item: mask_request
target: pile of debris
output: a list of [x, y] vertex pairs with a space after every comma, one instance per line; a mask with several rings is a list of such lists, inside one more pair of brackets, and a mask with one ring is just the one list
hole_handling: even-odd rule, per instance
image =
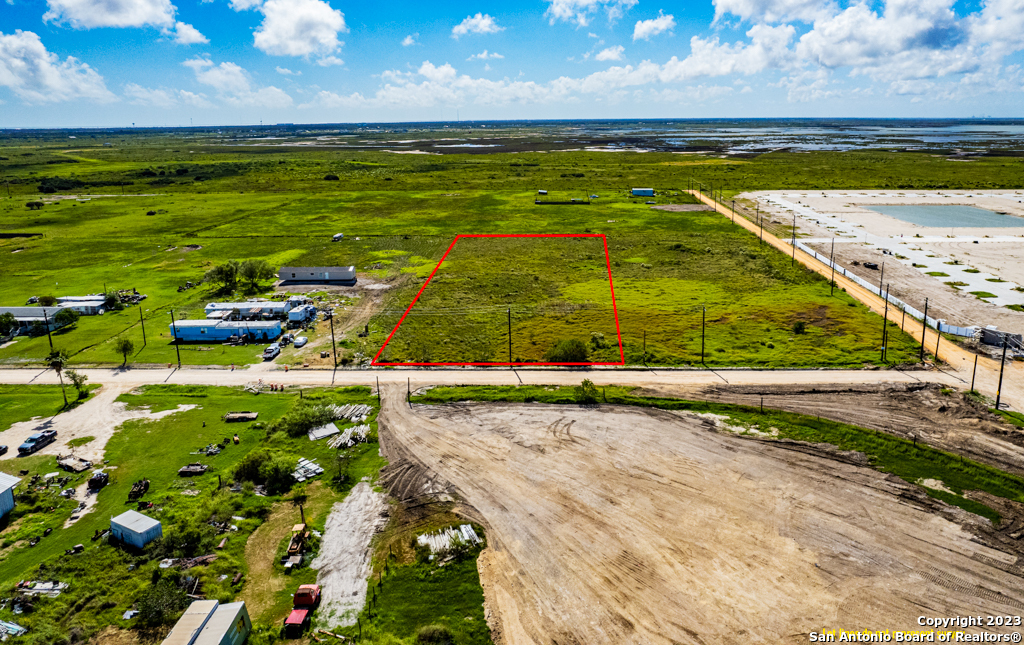
[[27, 596], [44, 596], [53, 598], [58, 596], [69, 587], [67, 583], [52, 581], [45, 582], [41, 581], [20, 581], [16, 587], [16, 591], [21, 594]]
[[209, 565], [217, 559], [217, 554], [209, 554], [193, 558], [183, 559], [181, 560], [179, 565], [180, 569], [185, 570], [198, 566], [202, 566]]
[[324, 473], [324, 469], [315, 462], [304, 458], [300, 458], [293, 476], [298, 482], [302, 482]]
[[128, 501], [135, 501], [142, 497], [149, 490], [150, 482], [148, 479], [143, 479], [136, 482], [134, 482], [128, 496]]
[[367, 436], [371, 429], [369, 425], [365, 425], [354, 426], [347, 429], [342, 433], [328, 440], [327, 445], [331, 448], [346, 448], [365, 441]]
[[178, 475], [184, 477], [190, 477], [204, 474], [209, 467], [199, 462], [192, 462], [178, 470]]
[[24, 634], [29, 630], [17, 624], [0, 620], [0, 641], [5, 641], [10, 637], [16, 637]]
[[70, 472], [79, 473], [84, 471], [92, 467], [92, 463], [90, 461], [76, 457], [73, 455], [62, 456], [58, 455], [57, 460], [58, 466]]
[[365, 421], [368, 416], [373, 412], [373, 406], [362, 404], [350, 404], [342, 406], [332, 405], [327, 408], [333, 412], [335, 419], [343, 419], [358, 423]]
[[453, 541], [458, 540], [470, 545], [479, 545], [481, 541], [470, 524], [464, 524], [458, 527], [451, 527], [435, 533], [421, 535], [417, 537], [417, 544], [425, 546], [429, 546], [432, 553], [443, 553], [451, 548]]
[[230, 412], [224, 415], [225, 422], [236, 422], [255, 421], [258, 416], [258, 412], [248, 411], [238, 411], [236, 412]]

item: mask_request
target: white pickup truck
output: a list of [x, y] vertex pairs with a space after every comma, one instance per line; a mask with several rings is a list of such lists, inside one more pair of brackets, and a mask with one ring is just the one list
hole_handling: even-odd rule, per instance
[[264, 351], [262, 356], [264, 360], [271, 360], [277, 357], [281, 353], [281, 348], [279, 344], [275, 343], [268, 346]]

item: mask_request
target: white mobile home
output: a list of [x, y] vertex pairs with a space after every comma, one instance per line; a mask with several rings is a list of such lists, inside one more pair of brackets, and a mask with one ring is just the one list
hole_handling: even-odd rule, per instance
[[236, 602], [219, 605], [213, 613], [194, 642], [194, 645], [243, 645], [253, 627], [244, 602]]
[[186, 610], [176, 623], [166, 638], [162, 641], [162, 645], [193, 645], [219, 604], [217, 600], [195, 600]]
[[0, 518], [4, 517], [13, 510], [15, 506], [15, 502], [13, 494], [13, 489], [20, 483], [20, 479], [5, 473], [0, 472]]
[[356, 274], [354, 266], [342, 267], [282, 267], [279, 272], [279, 278], [282, 282], [301, 283], [337, 283], [353, 285], [356, 283]]
[[162, 536], [162, 526], [159, 521], [135, 511], [129, 510], [111, 519], [111, 532], [114, 538], [141, 549], [150, 542]]

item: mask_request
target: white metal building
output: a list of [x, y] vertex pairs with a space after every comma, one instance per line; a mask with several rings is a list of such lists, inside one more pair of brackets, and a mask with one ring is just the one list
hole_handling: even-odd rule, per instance
[[0, 472], [0, 518], [4, 517], [14, 509], [15, 503], [13, 493], [13, 489], [20, 483], [20, 479], [11, 475]]
[[242, 317], [259, 316], [264, 318], [275, 317], [284, 318], [288, 312], [306, 301], [305, 297], [293, 297], [285, 301], [251, 300], [243, 302], [209, 303], [205, 308], [206, 318], [220, 318], [237, 308]]
[[141, 549], [150, 542], [162, 536], [162, 526], [159, 521], [132, 510], [129, 510], [111, 519], [111, 533], [116, 539]]
[[238, 602], [219, 605], [213, 612], [195, 641], [193, 645], [243, 645], [253, 627], [244, 602]]
[[279, 274], [279, 279], [284, 282], [315, 283], [325, 282], [355, 284], [356, 280], [355, 266], [347, 267], [281, 267]]
[[196, 600], [188, 607], [167, 636], [162, 642], [162, 645], [193, 645], [219, 604], [217, 600]]

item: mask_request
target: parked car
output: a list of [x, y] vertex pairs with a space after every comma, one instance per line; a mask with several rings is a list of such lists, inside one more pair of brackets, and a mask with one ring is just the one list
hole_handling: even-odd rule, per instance
[[292, 342], [293, 338], [291, 334], [285, 334], [280, 338], [279, 343], [282, 347]]
[[279, 344], [275, 343], [267, 347], [264, 351], [262, 356], [264, 360], [271, 360], [278, 356], [281, 352], [281, 348]]
[[300, 585], [293, 597], [293, 609], [284, 622], [286, 635], [294, 637], [302, 634], [309, 626], [312, 612], [319, 606], [321, 598], [321, 589], [319, 585], [309, 584]]
[[6, 454], [8, 451], [8, 446], [4, 445], [0, 445], [0, 455]]
[[295, 348], [300, 348], [304, 346], [308, 342], [308, 338], [303, 336], [295, 338], [294, 345]]
[[38, 433], [36, 433], [27, 438], [25, 442], [19, 446], [18, 450], [19, 454], [28, 455], [33, 453], [56, 440], [57, 434], [56, 430], [49, 430]]

